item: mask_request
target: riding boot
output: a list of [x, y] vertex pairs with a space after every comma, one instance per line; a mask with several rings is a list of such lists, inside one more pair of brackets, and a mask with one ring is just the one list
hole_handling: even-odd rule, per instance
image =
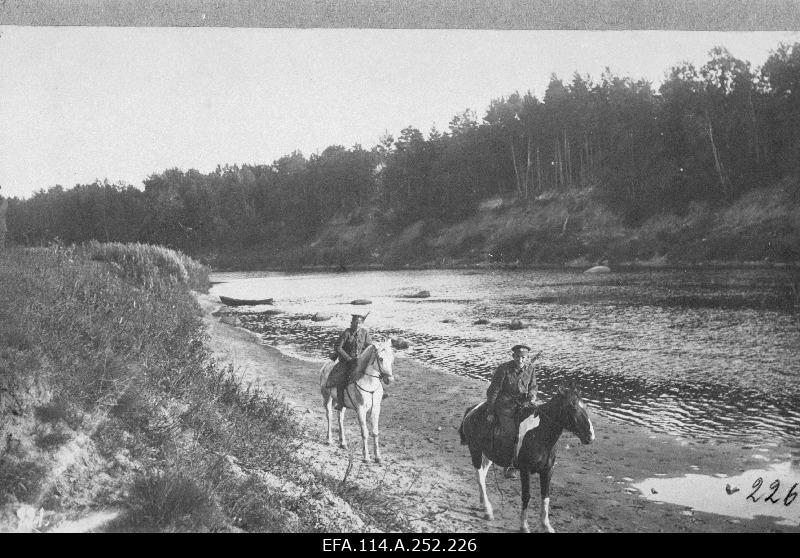
[[335, 405], [335, 409], [341, 411], [345, 406], [345, 394], [347, 383], [342, 383], [337, 386], [337, 401]]
[[518, 463], [518, 453], [516, 449], [517, 444], [518, 440], [516, 440], [514, 446], [515, 450], [511, 460], [510, 468], [517, 469], [519, 468]]
[[354, 369], [356, 365], [356, 360], [354, 359], [345, 363], [345, 367], [346, 371], [337, 386], [337, 402], [335, 408], [337, 410], [342, 410], [345, 406], [345, 394], [347, 386], [352, 378]]
[[518, 455], [516, 449], [518, 438], [515, 438], [514, 442], [511, 449], [512, 453], [511, 456], [511, 460], [509, 466], [504, 468], [504, 474], [505, 478], [511, 479], [516, 477], [516, 473], [518, 468]]

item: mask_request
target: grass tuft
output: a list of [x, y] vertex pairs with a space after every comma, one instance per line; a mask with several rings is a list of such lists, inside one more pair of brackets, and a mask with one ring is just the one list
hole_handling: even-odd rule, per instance
[[208, 285], [209, 268], [193, 260], [181, 252], [158, 246], [136, 243], [125, 244], [119, 243], [100, 243], [93, 241], [86, 246], [91, 259], [110, 263], [116, 272], [140, 286], [150, 288], [162, 283], [184, 285], [197, 290], [206, 290]]
[[136, 477], [130, 490], [129, 513], [125, 520], [131, 525], [148, 530], [190, 530], [206, 523], [212, 514], [214, 506], [211, 498], [207, 490], [199, 486], [195, 480], [180, 472], [149, 471]]
[[65, 444], [71, 439], [71, 435], [67, 432], [62, 430], [55, 430], [57, 431], [47, 433], [43, 432], [38, 433], [35, 440], [35, 443], [38, 448], [47, 451], [51, 451]]
[[38, 492], [42, 481], [46, 473], [46, 467], [36, 461], [29, 459], [20, 459], [4, 454], [0, 459], [0, 505], [15, 502], [28, 502], [33, 499]]

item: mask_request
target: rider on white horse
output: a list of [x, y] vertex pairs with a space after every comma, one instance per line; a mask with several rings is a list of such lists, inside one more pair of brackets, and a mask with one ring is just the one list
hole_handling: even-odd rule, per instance
[[339, 375], [333, 382], [337, 390], [337, 402], [335, 408], [341, 411], [345, 404], [344, 396], [347, 384], [352, 380], [352, 375], [359, 355], [373, 343], [369, 331], [362, 326], [367, 315], [352, 314], [350, 327], [344, 330], [336, 342], [335, 350], [340, 362], [332, 373]]

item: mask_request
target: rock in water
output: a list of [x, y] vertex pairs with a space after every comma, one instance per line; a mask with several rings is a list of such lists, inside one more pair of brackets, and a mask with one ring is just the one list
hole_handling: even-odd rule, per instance
[[311, 318], [312, 321], [317, 322], [326, 321], [331, 319], [331, 315], [316, 313]]
[[485, 325], [490, 323], [490, 321], [488, 319], [482, 318], [477, 320], [474, 323], [474, 325]]
[[583, 272], [585, 273], [608, 273], [612, 270], [607, 266], [595, 266], [593, 267], [588, 269]]
[[372, 304], [372, 300], [362, 299], [357, 299], [352, 301], [351, 302], [352, 305], [365, 305]]
[[510, 322], [509, 327], [509, 328], [513, 330], [517, 330], [525, 328], [527, 326], [519, 319], [515, 319]]
[[405, 338], [401, 337], [391, 338], [391, 343], [394, 349], [404, 349], [409, 348], [410, 344]]
[[427, 298], [431, 296], [430, 292], [426, 290], [422, 290], [413, 295], [410, 296], [413, 298]]
[[727, 484], [726, 487], [726, 492], [728, 495], [732, 495], [740, 490], [739, 488], [731, 485], [732, 484]]

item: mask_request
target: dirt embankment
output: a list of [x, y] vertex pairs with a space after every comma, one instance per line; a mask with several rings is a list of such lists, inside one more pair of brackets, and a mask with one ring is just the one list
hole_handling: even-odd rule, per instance
[[352, 269], [422, 267], [442, 268], [484, 266], [540, 266], [545, 265], [587, 267], [606, 261], [613, 266], [635, 266], [775, 264], [796, 265], [800, 263], [800, 203], [792, 181], [754, 190], [728, 206], [719, 207], [695, 203], [680, 214], [656, 214], [643, 221], [628, 222], [601, 202], [591, 189], [549, 192], [525, 201], [510, 197], [485, 200], [473, 214], [460, 221], [447, 223], [431, 220], [403, 224], [389, 219], [382, 212], [356, 212], [333, 219], [322, 228], [313, 242], [298, 247], [277, 243], [243, 249], [235, 247], [206, 258], [215, 269], [239, 270], [339, 268], [345, 266]]
[[[395, 365], [396, 382], [386, 390], [391, 394], [384, 402], [380, 423], [383, 464], [362, 464], [358, 425], [351, 411], [346, 418], [350, 451], [325, 445], [325, 415], [317, 381], [320, 364], [292, 358], [262, 344], [256, 334], [225, 324], [210, 315], [219, 305], [210, 295], [199, 295], [210, 337], [210, 347], [218, 359], [233, 364], [238, 374], [262, 388], [281, 394], [298, 412], [304, 431], [300, 454], [310, 467], [321, 469], [334, 476], [356, 481], [363, 487], [390, 491], [416, 532], [510, 532], [519, 529], [520, 481], [505, 479], [498, 469], [491, 470], [488, 479], [489, 497], [495, 508], [495, 521], [483, 520], [474, 473], [466, 447], [460, 444], [457, 428], [465, 407], [484, 398], [486, 382], [447, 374], [398, 355]], [[764, 465], [737, 444], [685, 440], [612, 420], [596, 414], [592, 416], [598, 440], [586, 447], [568, 432], [558, 442], [558, 457], [551, 488], [551, 521], [556, 531], [579, 532], [674, 532], [693, 531], [726, 532], [789, 530], [800, 531], [800, 528], [776, 527], [770, 519], [745, 520], [690, 510], [682, 506], [652, 502], [641, 497], [631, 484], [658, 475], [677, 478], [689, 472], [732, 475]], [[532, 528], [536, 525], [538, 481], [532, 481], [533, 498], [529, 516]]]

